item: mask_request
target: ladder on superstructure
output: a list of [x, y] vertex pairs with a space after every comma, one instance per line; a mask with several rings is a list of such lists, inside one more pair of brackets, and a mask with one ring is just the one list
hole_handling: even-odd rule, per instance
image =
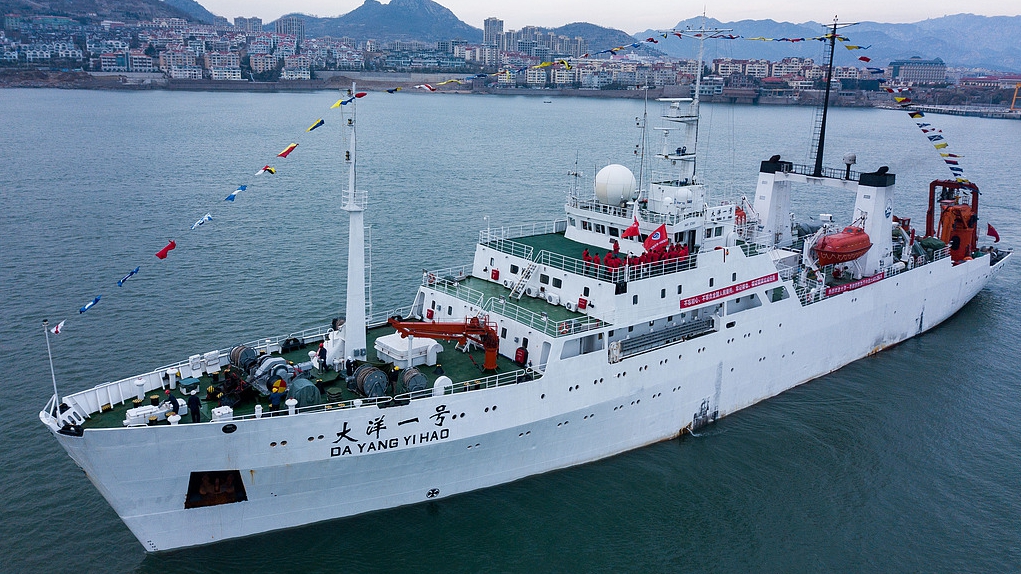
[[366, 282], [365, 286], [366, 292], [366, 317], [372, 317], [372, 307], [373, 309], [372, 298], [372, 225], [365, 225], [365, 268]]
[[525, 269], [520, 278], [511, 291], [511, 297], [515, 299], [520, 300], [526, 289], [526, 286], [532, 274], [537, 267], [537, 263], [533, 261], [529, 263], [528, 267]]

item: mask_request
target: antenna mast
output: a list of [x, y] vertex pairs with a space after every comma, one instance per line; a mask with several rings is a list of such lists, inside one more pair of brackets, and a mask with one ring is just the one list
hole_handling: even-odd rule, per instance
[[[343, 209], [349, 213], [349, 248], [347, 278], [346, 311], [344, 330], [345, 354], [349, 357], [365, 360], [366, 354], [366, 300], [365, 277], [365, 244], [364, 213], [367, 198], [365, 192], [358, 192], [356, 188], [356, 106], [357, 98], [351, 100], [352, 108], [351, 117], [347, 119], [347, 124], [350, 129], [349, 155], [347, 159], [349, 166], [348, 188], [345, 193]], [[353, 81], [349, 95], [353, 97], [357, 92]]]
[[823, 106], [823, 110], [813, 173], [813, 177], [822, 177], [822, 169], [826, 126], [833, 72], [833, 64], [835, 45], [838, 37], [837, 33], [837, 29], [854, 25], [857, 23], [849, 23], [839, 24], [836, 15], [833, 21], [831, 33], [827, 34], [830, 46], [827, 69], [825, 92]]

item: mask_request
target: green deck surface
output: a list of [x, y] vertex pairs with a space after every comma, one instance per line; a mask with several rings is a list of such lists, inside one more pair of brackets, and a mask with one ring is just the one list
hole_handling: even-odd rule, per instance
[[[454, 342], [439, 341], [445, 350], [438, 355], [437, 366], [424, 366], [417, 367], [428, 381], [430, 389], [437, 378], [443, 375], [450, 377], [454, 383], [486, 377], [480, 370], [485, 356], [482, 349], [475, 348], [468, 354], [454, 348]], [[123, 404], [114, 404], [112, 410], [102, 413], [95, 413], [83, 424], [84, 428], [122, 428], [127, 410], [135, 406], [129, 399]], [[360, 396], [346, 389], [346, 379], [333, 370], [321, 375], [316, 369], [309, 374], [314, 381], [322, 380], [330, 392], [341, 391], [342, 400], [351, 400]], [[368, 363], [380, 363], [373, 345], [378, 337], [394, 333], [395, 329], [385, 326], [367, 330]], [[255, 413], [255, 404], [262, 404], [265, 413], [269, 414], [269, 397], [260, 397], [255, 401], [245, 401], [233, 407], [234, 417]], [[305, 348], [284, 354], [272, 353], [296, 364], [309, 361], [308, 352], [318, 349], [318, 342], [308, 344]], [[501, 355], [497, 360], [497, 373], [507, 373], [520, 369], [516, 364]], [[202, 400], [201, 421], [208, 422], [211, 417], [210, 410], [218, 406], [217, 402]], [[212, 384], [212, 377], [204, 374], [199, 380], [199, 396], [204, 399], [206, 395], [205, 389]], [[148, 405], [150, 395], [158, 395], [161, 401], [165, 399], [164, 390], [154, 390], [147, 393], [143, 405]], [[178, 388], [174, 393], [179, 400], [186, 402], [188, 397]], [[191, 424], [191, 414], [182, 417], [181, 424]], [[330, 402], [324, 393], [321, 402]]]
[[502, 284], [473, 277], [469, 277], [461, 281], [460, 283], [484, 294], [484, 301], [492, 297], [505, 297], [508, 303], [516, 305], [535, 313], [547, 313], [548, 318], [554, 322], [585, 317], [584, 314], [570, 311], [561, 305], [552, 305], [543, 298], [534, 298], [523, 294], [520, 299], [511, 297], [511, 289], [504, 287]]
[[516, 238], [511, 241], [530, 246], [534, 249], [533, 256], [544, 250], [576, 259], [581, 260], [584, 250], [588, 249], [592, 255], [598, 252], [602, 257], [608, 251], [612, 251], [612, 246], [608, 246], [602, 249], [567, 239], [563, 233], [553, 233]]

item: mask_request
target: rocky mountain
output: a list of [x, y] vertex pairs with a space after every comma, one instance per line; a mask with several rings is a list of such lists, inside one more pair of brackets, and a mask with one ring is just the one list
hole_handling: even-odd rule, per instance
[[[597, 25], [583, 22], [578, 22], [551, 29], [556, 34], [573, 38], [578, 36], [586, 39], [590, 52], [597, 52], [603, 50], [633, 43], [635, 39], [624, 31], [616, 29], [602, 27]], [[640, 51], [648, 53], [660, 53], [652, 43], [641, 47]], [[649, 36], [641, 37], [642, 41]]]
[[[906, 24], [863, 22], [840, 31], [849, 39], [848, 44], [870, 46], [868, 50], [844, 51], [838, 46], [834, 61], [838, 65], [862, 65], [856, 58], [866, 56], [872, 59], [871, 65], [882, 67], [892, 60], [919, 56], [923, 58], [941, 58], [950, 66], [955, 66], [1005, 71], [1021, 71], [1021, 44], [1016, 39], [1021, 36], [1021, 16], [1005, 17], [992, 17], [958, 14]], [[824, 42], [766, 42], [741, 40], [717, 40], [706, 44], [707, 58], [728, 57], [742, 59], [763, 58], [775, 61], [787, 56], [810, 57], [820, 61], [824, 58]], [[733, 29], [732, 33], [746, 37], [787, 38], [814, 37], [825, 33], [823, 24], [812, 22], [798, 24], [768, 20], [749, 20], [729, 22], [707, 19], [706, 26]], [[672, 56], [692, 58], [697, 54], [697, 42], [669, 38], [659, 44], [660, 49]], [[702, 25], [701, 17], [678, 22], [674, 29], [696, 28]], [[633, 35], [643, 39], [655, 31], [650, 30]]]
[[[376, 0], [365, 0], [361, 6], [342, 16], [325, 18], [301, 14], [289, 14], [303, 19], [305, 23], [305, 34], [309, 37], [323, 36], [342, 37], [346, 36], [358, 40], [375, 39], [383, 41], [392, 40], [417, 40], [427, 42], [434, 42], [439, 40], [462, 39], [472, 42], [482, 42], [482, 29], [475, 28], [458, 19], [450, 10], [431, 0], [392, 0], [385, 5]], [[267, 30], [273, 30], [273, 23], [266, 25]]]
[[183, 18], [194, 21], [195, 17], [177, 8], [173, 4], [157, 0], [0, 0], [0, 14], [15, 14], [23, 16], [44, 15], [64, 16], [87, 21], [115, 20], [122, 21], [150, 20], [157, 17], [170, 17]]
[[199, 3], [194, 0], [162, 0], [162, 2], [175, 8], [191, 16], [191, 19], [206, 24], [212, 24], [214, 19], [214, 14], [212, 13]]

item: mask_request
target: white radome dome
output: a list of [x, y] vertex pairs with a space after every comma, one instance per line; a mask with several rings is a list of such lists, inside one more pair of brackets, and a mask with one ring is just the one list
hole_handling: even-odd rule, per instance
[[595, 178], [595, 194], [598, 202], [608, 205], [620, 205], [623, 201], [632, 199], [637, 186], [635, 178], [631, 170], [622, 165], [612, 164], [600, 169]]

